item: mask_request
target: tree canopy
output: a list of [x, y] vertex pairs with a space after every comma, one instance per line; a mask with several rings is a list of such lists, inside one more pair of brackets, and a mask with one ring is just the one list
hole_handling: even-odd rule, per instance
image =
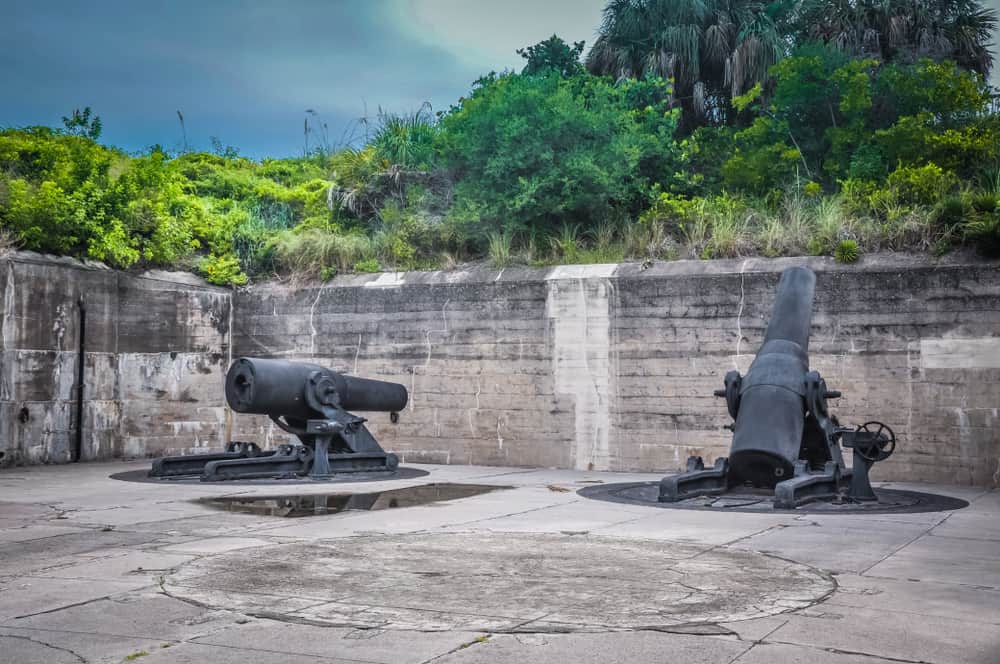
[[734, 112], [731, 100], [758, 85], [769, 86], [772, 66], [797, 49], [819, 41], [854, 57], [873, 57], [885, 62], [913, 63], [921, 59], [954, 61], [958, 66], [987, 77], [993, 65], [989, 45], [997, 22], [996, 13], [977, 0], [610, 0], [605, 8], [599, 34], [585, 61], [593, 74], [633, 78], [655, 75], [674, 81], [675, 102], [683, 108], [682, 133], [706, 124], [725, 125], [747, 120], [747, 115]]
[[487, 257], [495, 266], [750, 255], [827, 254], [851, 262], [864, 250], [947, 251], [964, 243], [987, 255], [1000, 255], [1000, 99], [984, 78], [992, 64], [986, 45], [996, 17], [973, 0], [669, 0], [610, 0], [597, 41], [581, 65], [584, 43], [568, 44], [556, 35], [518, 51], [526, 62], [521, 72], [488, 73], [448, 110], [435, 113], [428, 104], [411, 113], [378, 112], [364, 141], [332, 150], [314, 111], [306, 111], [305, 135], [315, 138], [298, 158], [253, 160], [213, 138], [211, 152], [155, 147], [134, 155], [100, 144], [101, 120], [89, 107], [71, 112], [60, 127], [0, 128], [0, 250], [12, 246], [95, 259], [123, 268], [154, 265], [196, 269], [214, 284], [240, 284], [255, 276], [289, 272], [327, 279], [339, 271], [438, 268]]
[[808, 40], [817, 40], [855, 56], [877, 58], [886, 62], [913, 63], [920, 59], [930, 59], [936, 61], [951, 60], [961, 67], [988, 77], [994, 63], [989, 47], [997, 24], [997, 13], [977, 0], [804, 0], [799, 11], [797, 40], [800, 44]]

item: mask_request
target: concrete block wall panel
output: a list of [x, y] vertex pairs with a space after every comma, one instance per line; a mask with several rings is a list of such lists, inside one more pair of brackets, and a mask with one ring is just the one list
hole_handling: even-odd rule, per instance
[[[1000, 265], [967, 259], [937, 261], [901, 256], [874, 256], [844, 267], [824, 258], [661, 263], [645, 269], [637, 265], [569, 266], [543, 270], [517, 269], [345, 276], [322, 286], [294, 289], [278, 284], [258, 285], [235, 294], [233, 333], [235, 355], [271, 356], [312, 361], [348, 373], [400, 382], [410, 390], [410, 402], [395, 426], [385, 414], [371, 414], [370, 426], [383, 444], [410, 462], [467, 463], [631, 471], [663, 471], [681, 468], [690, 454], [703, 455], [709, 463], [729, 450], [725, 404], [711, 396], [728, 369], [746, 371], [762, 340], [782, 268], [806, 263], [819, 275], [810, 346], [812, 365], [846, 396], [833, 406], [843, 423], [883, 420], [894, 427], [901, 444], [894, 459], [876, 467], [875, 479], [932, 481], [996, 486], [1000, 478]], [[236, 416], [232, 438], [274, 445], [288, 438], [265, 418]]]
[[94, 459], [165, 454], [219, 446], [224, 442], [225, 420], [221, 378], [229, 357], [230, 292], [202, 285], [188, 275], [157, 274], [138, 276], [111, 270], [99, 265], [23, 252], [7, 256], [0, 266], [0, 465], [71, 461], [76, 423], [78, 349], [80, 324], [78, 300], [83, 295], [86, 307], [85, 374], [82, 459]]
[[395, 426], [386, 414], [370, 414], [372, 430], [385, 446], [411, 462], [469, 463], [632, 471], [663, 471], [680, 468], [691, 453], [713, 459], [729, 451], [725, 406], [711, 395], [728, 369], [746, 370], [761, 342], [782, 268], [805, 263], [818, 272], [810, 349], [813, 366], [846, 395], [834, 407], [843, 422], [886, 421], [901, 439], [898, 455], [875, 470], [875, 478], [999, 485], [1000, 474], [1000, 265], [959, 258], [941, 261], [895, 256], [869, 256], [858, 265], [840, 266], [824, 258], [659, 263], [645, 269], [636, 264], [348, 276], [305, 289], [267, 283], [234, 293], [204, 285], [188, 275], [156, 273], [136, 276], [78, 262], [21, 253], [0, 263], [0, 464], [68, 461], [75, 418], [78, 297], [84, 294], [88, 308], [84, 429], [84, 459], [192, 453], [220, 447], [229, 438], [275, 445], [289, 438], [264, 417], [231, 417], [224, 404], [223, 375], [233, 356], [245, 355], [310, 360], [347, 373], [400, 382], [410, 390], [410, 402]]
[[157, 278], [123, 279], [119, 284], [118, 345], [118, 383], [121, 425], [120, 454], [131, 457], [175, 455], [217, 450], [225, 445], [226, 411], [223, 389], [225, 372], [229, 362], [229, 333], [232, 291], [175, 281], [179, 276], [167, 274]]

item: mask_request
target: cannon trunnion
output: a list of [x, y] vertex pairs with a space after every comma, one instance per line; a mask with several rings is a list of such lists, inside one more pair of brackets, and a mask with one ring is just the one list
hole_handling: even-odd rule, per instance
[[231, 366], [226, 376], [225, 393], [230, 408], [237, 413], [266, 415], [280, 428], [298, 438], [301, 444], [284, 444], [273, 450], [263, 450], [253, 443], [231, 442], [223, 453], [160, 458], [154, 461], [149, 476], [165, 478], [200, 474], [202, 481], [303, 477], [321, 480], [343, 473], [392, 473], [399, 466], [396, 454], [386, 453], [364, 425], [366, 419], [353, 414], [351, 410], [390, 412], [395, 423], [397, 412], [404, 409], [409, 398], [404, 386], [392, 383], [343, 375], [314, 364], [269, 359], [239, 358]]
[[[877, 501], [867, 474], [872, 464], [887, 458], [895, 448], [895, 436], [886, 425], [872, 421], [856, 428], [841, 428], [828, 411], [828, 400], [841, 397], [841, 392], [830, 390], [819, 373], [809, 369], [808, 345], [816, 277], [808, 268], [789, 268], [782, 273], [772, 314], [763, 343], [745, 377], [735, 370], [726, 374], [723, 389], [714, 394], [724, 399], [733, 422], [729, 427], [733, 432], [729, 458], [719, 457], [712, 468], [706, 468], [701, 457], [689, 457], [685, 473], [664, 478], [660, 483], [659, 502], [676, 502], [700, 496], [718, 496], [734, 490], [774, 491], [774, 507], [788, 509], [815, 500]], [[853, 450], [853, 468], [845, 468], [840, 445]]]

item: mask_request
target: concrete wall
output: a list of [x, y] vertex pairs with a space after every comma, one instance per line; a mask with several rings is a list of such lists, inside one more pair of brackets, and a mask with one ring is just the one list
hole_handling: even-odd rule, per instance
[[76, 423], [77, 372], [80, 319], [78, 299], [84, 295], [86, 308], [83, 460], [192, 451], [223, 445], [225, 434], [225, 413], [221, 379], [229, 358], [230, 291], [203, 286], [189, 275], [157, 273], [137, 277], [89, 263], [17, 252], [0, 263], [0, 465], [70, 461]]
[[512, 269], [352, 276], [301, 289], [273, 282], [234, 292], [210, 287], [187, 274], [132, 275], [72, 260], [17, 254], [0, 262], [0, 464], [58, 462], [71, 458], [79, 319], [77, 298], [85, 294], [87, 307], [83, 459], [191, 453], [219, 447], [230, 437], [274, 446], [288, 437], [264, 418], [228, 415], [222, 391], [223, 373], [234, 355], [269, 356], [311, 360], [341, 371], [399, 382], [410, 390], [410, 403], [394, 426], [386, 414], [371, 414], [371, 427], [382, 443], [407, 461], [655, 471], [680, 468], [691, 453], [713, 458], [729, 450], [724, 403], [710, 396], [728, 369], [746, 370], [761, 341], [781, 269], [807, 263], [819, 275], [811, 344], [812, 366], [846, 396], [833, 406], [843, 422], [885, 421], [895, 428], [901, 444], [895, 458], [877, 467], [876, 478], [1000, 485], [1000, 264], [873, 255], [850, 267], [822, 259], [796, 259], [658, 263], [645, 270], [637, 265], [573, 266], [544, 270]]
[[[725, 406], [711, 395], [728, 369], [746, 370], [761, 341], [781, 269], [790, 265], [809, 264], [819, 275], [811, 342], [812, 366], [846, 396], [833, 405], [842, 422], [886, 421], [901, 440], [896, 456], [876, 469], [875, 478], [1000, 485], [1000, 265], [878, 256], [844, 267], [823, 258], [663, 263], [644, 270], [638, 265], [574, 266], [543, 270], [516, 269], [342, 277], [322, 286], [295, 289], [279, 284], [258, 285], [235, 295], [234, 353], [312, 360], [338, 370], [403, 383], [410, 391], [410, 403], [396, 426], [383, 414], [372, 414], [372, 429], [385, 446], [412, 462], [467, 463], [632, 471], [679, 469], [691, 453], [713, 458], [728, 451]], [[261, 418], [237, 416], [233, 437], [268, 444], [283, 442], [287, 436]]]

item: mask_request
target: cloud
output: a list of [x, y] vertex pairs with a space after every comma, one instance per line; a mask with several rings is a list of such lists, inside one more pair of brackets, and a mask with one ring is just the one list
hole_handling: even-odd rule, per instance
[[184, 111], [189, 139], [203, 149], [213, 135], [256, 156], [290, 154], [299, 148], [305, 108], [315, 109], [327, 121], [334, 136], [365, 112], [373, 115], [379, 106], [397, 110], [417, 109], [425, 100], [444, 108], [464, 92], [482, 71], [445, 49], [399, 31], [385, 3], [303, 1], [295, 3], [179, 0], [134, 2], [111, 0], [98, 3], [17, 3], [0, 29], [0, 74], [4, 81], [4, 103], [0, 105], [0, 125], [55, 124], [73, 108], [89, 105], [104, 119], [106, 141], [135, 151], [156, 142], [171, 146], [181, 141], [176, 110]]
[[[994, 67], [991, 76], [991, 81], [993, 86], [1000, 89], [1000, 42], [1000, 30], [998, 30], [994, 36], [992, 52], [993, 52], [995, 59]], [[993, 9], [1000, 16], [1000, 0], [984, 0], [983, 4], [989, 8]]]
[[[593, 41], [605, 0], [298, 0], [289, 3], [276, 0], [104, 0], [94, 3], [18, 1], [7, 5], [0, 26], [0, 126], [55, 125], [74, 108], [90, 105], [104, 120], [105, 141], [136, 151], [156, 142], [174, 148], [182, 141], [176, 110], [184, 111], [189, 142], [204, 149], [213, 135], [253, 156], [287, 156], [301, 149], [304, 110], [314, 108], [327, 123], [335, 140], [362, 115], [374, 116], [380, 106], [393, 111], [415, 110], [427, 100], [438, 110], [446, 109], [470, 89], [472, 81], [489, 70], [520, 69], [523, 61], [514, 51], [556, 34], [568, 41]], [[993, 82], [1000, 86], [1000, 68], [995, 68]], [[1000, 11], [1000, 0], [986, 1]]]
[[394, 12], [401, 30], [426, 43], [437, 43], [471, 65], [500, 70], [507, 68], [521, 68], [523, 61], [515, 50], [537, 43], [556, 33], [567, 42], [584, 40], [590, 45], [600, 24], [602, 10], [607, 0], [506, 0], [502, 2], [470, 2], [466, 0], [396, 0], [398, 11]]

